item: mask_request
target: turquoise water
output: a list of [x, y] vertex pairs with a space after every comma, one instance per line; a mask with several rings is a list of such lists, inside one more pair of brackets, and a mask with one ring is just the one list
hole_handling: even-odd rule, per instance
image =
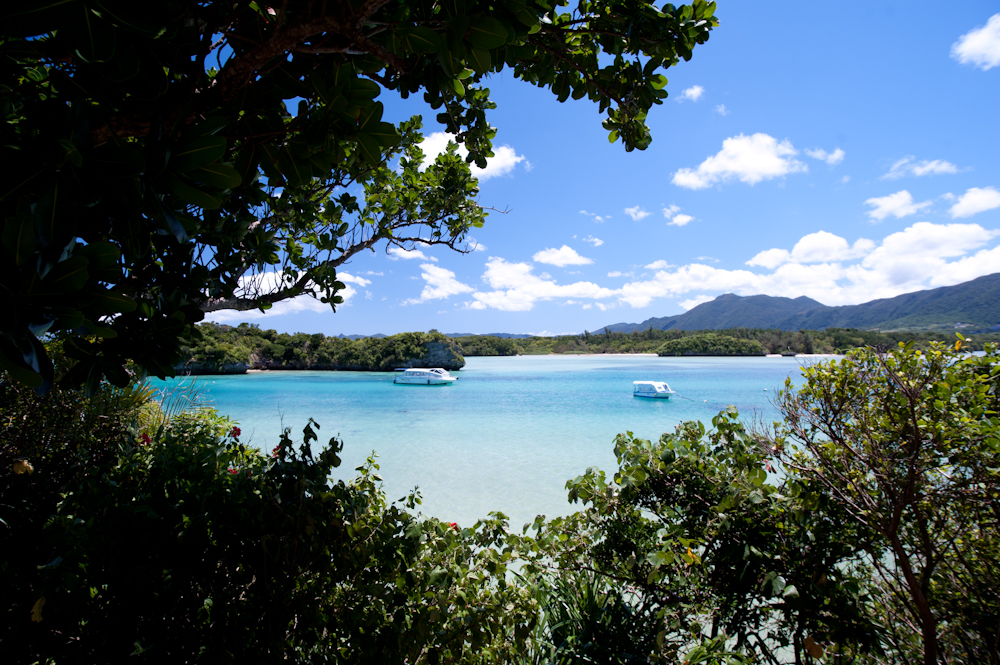
[[[320, 441], [337, 434], [344, 442], [342, 477], [349, 477], [373, 450], [378, 453], [385, 488], [391, 501], [419, 485], [423, 498], [423, 513], [468, 525], [494, 509], [507, 513], [516, 527], [540, 514], [553, 516], [572, 512], [563, 484], [592, 466], [614, 471], [613, 439], [626, 429], [643, 438], [657, 438], [683, 420], [699, 419], [708, 423], [717, 412], [732, 403], [746, 419], [758, 414], [768, 422], [776, 415], [769, 399], [790, 375], [797, 383], [804, 358], [669, 358], [601, 355], [597, 356], [536, 356], [469, 358], [454, 386], [394, 386], [391, 373], [349, 372], [264, 372], [245, 375], [201, 377], [197, 382], [214, 407], [239, 422], [245, 440], [267, 451], [277, 442], [282, 426], [291, 427], [297, 440], [309, 416], [321, 424]], [[632, 380], [666, 380], [678, 394], [668, 401], [632, 398]], [[177, 385], [176, 379], [157, 385]]]

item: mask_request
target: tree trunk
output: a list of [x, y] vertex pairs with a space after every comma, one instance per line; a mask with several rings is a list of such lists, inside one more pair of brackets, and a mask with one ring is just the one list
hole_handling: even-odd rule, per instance
[[937, 639], [937, 622], [917, 578], [912, 569], [909, 558], [906, 554], [896, 534], [890, 534], [890, 542], [896, 563], [903, 572], [911, 597], [917, 609], [921, 627], [921, 634], [924, 647], [924, 665], [937, 665], [938, 644]]

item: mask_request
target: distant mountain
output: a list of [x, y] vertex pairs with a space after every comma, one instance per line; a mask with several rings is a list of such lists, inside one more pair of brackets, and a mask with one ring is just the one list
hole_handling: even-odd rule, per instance
[[452, 338], [461, 337], [490, 336], [502, 338], [521, 339], [532, 337], [532, 335], [526, 334], [504, 333], [486, 333], [482, 334], [476, 333], [443, 333], [448, 337]]
[[387, 337], [387, 335], [378, 333], [373, 335], [363, 335], [359, 334], [347, 335], [341, 334], [337, 337], [344, 339], [350, 339], [355, 341], [361, 339], [371, 338], [380, 339]]
[[725, 294], [676, 316], [647, 319], [641, 323], [619, 323], [606, 326], [611, 332], [631, 332], [635, 330], [656, 329], [701, 330], [743, 327], [794, 330], [806, 329], [819, 330], [832, 327], [891, 330], [940, 328], [944, 327], [981, 329], [1000, 326], [1000, 272], [953, 286], [916, 292], [856, 305], [829, 307], [807, 297], [791, 298], [758, 295], [743, 297], [732, 294]]

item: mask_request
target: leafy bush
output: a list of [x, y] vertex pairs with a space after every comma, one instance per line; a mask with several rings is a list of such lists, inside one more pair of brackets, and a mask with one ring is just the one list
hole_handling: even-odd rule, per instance
[[768, 351], [761, 343], [755, 340], [742, 339], [714, 333], [704, 333], [666, 342], [657, 351], [658, 356], [687, 356], [691, 355], [708, 356], [750, 356], [765, 355]]

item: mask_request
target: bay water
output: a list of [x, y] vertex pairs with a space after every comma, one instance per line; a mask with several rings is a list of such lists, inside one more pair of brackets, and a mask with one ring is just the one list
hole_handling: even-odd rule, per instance
[[[664, 358], [640, 355], [545, 356], [470, 357], [451, 386], [394, 385], [392, 372], [269, 371], [242, 375], [197, 377], [194, 384], [203, 391], [203, 400], [240, 424], [242, 440], [268, 452], [277, 442], [283, 427], [290, 427], [295, 442], [310, 417], [319, 423], [322, 445], [335, 435], [344, 442], [343, 463], [334, 477], [348, 479], [374, 450], [389, 500], [400, 499], [417, 486], [423, 498], [421, 512], [466, 526], [494, 510], [506, 513], [515, 529], [539, 515], [565, 515], [580, 507], [568, 503], [564, 483], [594, 465], [613, 475], [616, 467], [612, 444], [617, 433], [629, 431], [642, 438], [655, 439], [685, 420], [702, 420], [709, 428], [712, 417], [729, 405], [737, 406], [743, 419], [759, 418], [768, 424], [778, 416], [771, 401], [788, 376], [799, 385], [802, 366], [819, 358]], [[636, 380], [666, 381], [677, 394], [667, 401], [632, 397], [632, 382]], [[173, 379], [153, 384], [167, 390], [192, 380]]]

